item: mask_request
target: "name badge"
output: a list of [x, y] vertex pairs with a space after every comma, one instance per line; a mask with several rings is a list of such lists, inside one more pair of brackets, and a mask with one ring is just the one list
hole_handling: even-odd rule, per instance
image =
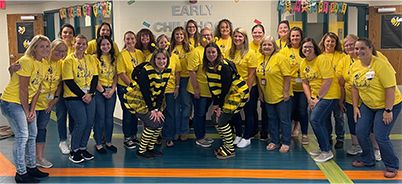
[[89, 93], [90, 89], [89, 87], [83, 87], [82, 90], [84, 93]]
[[110, 87], [105, 87], [105, 91], [109, 91], [113, 88]]
[[296, 83], [302, 83], [302, 79], [301, 78], [297, 78], [295, 79]]
[[366, 79], [369, 80], [373, 79], [375, 75], [375, 72], [374, 71], [370, 71], [366, 73]]
[[46, 97], [47, 100], [53, 100], [54, 98], [54, 94], [47, 94]]
[[266, 79], [265, 78], [261, 78], [261, 85], [265, 86], [266, 84]]

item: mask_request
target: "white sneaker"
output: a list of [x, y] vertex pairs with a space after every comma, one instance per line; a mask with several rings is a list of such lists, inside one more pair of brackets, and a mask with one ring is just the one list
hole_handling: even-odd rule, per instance
[[362, 153], [362, 149], [361, 149], [360, 145], [351, 144], [353, 145], [347, 150], [347, 154], [352, 155], [356, 155], [360, 153]]
[[241, 140], [237, 145], [238, 148], [244, 148], [250, 145], [251, 144], [251, 140], [250, 139], [246, 139], [242, 138]]
[[54, 165], [53, 164], [44, 158], [43, 158], [39, 160], [36, 160], [36, 165], [44, 168], [50, 168]]
[[319, 162], [325, 162], [333, 158], [334, 155], [333, 155], [332, 151], [328, 151], [330, 152], [323, 152], [318, 156], [315, 158], [314, 157], [314, 161]]
[[233, 142], [234, 145], [236, 145], [241, 141], [242, 137], [236, 136], [236, 137]]
[[62, 154], [69, 154], [70, 152], [70, 150], [68, 146], [66, 141], [61, 141], [59, 144], [60, 152], [61, 150]]
[[321, 150], [319, 149], [314, 151], [308, 152], [311, 154], [309, 155], [316, 156], [317, 156], [321, 154]]
[[381, 161], [382, 160], [380, 150], [378, 149], [374, 149], [374, 153], [376, 161]]

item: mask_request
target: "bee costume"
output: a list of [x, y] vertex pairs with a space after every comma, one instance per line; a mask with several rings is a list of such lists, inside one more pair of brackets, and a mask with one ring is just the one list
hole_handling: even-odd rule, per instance
[[235, 152], [233, 142], [232, 132], [230, 126], [228, 122], [234, 114], [239, 112], [243, 108], [246, 103], [248, 99], [249, 93], [248, 87], [246, 83], [237, 72], [235, 64], [232, 61], [224, 60], [214, 67], [210, 65], [206, 73], [209, 88], [211, 92], [213, 100], [213, 105], [218, 105], [221, 109], [222, 114], [217, 118], [215, 112], [212, 116], [212, 120], [218, 132], [221, 137], [224, 145], [214, 151], [218, 159], [222, 159], [229, 158], [235, 156]]

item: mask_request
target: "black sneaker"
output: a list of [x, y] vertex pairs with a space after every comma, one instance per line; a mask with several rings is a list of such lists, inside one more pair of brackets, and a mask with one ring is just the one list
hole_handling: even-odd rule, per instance
[[331, 139], [329, 139], [329, 143], [332, 147], [333, 144], [333, 140]]
[[136, 155], [137, 158], [148, 160], [154, 160], [155, 158], [155, 156], [151, 153], [147, 151], [143, 153], [140, 153], [139, 150], [137, 150]]
[[267, 141], [268, 139], [268, 131], [262, 130], [260, 133], [260, 141]]
[[189, 120], [189, 128], [190, 130], [194, 130], [193, 120], [191, 117]]
[[250, 135], [250, 139], [254, 139], [254, 138], [258, 133], [258, 131], [259, 130], [256, 129], [252, 130], [252, 131]]
[[15, 179], [16, 183], [38, 183], [41, 181], [37, 179], [30, 175], [31, 174], [26, 173], [22, 175], [21, 175], [17, 173], [16, 172]]
[[[85, 160], [90, 160], [94, 159], [94, 155], [90, 153], [86, 150], [79, 150], [78, 152], [80, 153]], [[106, 151], [105, 149], [104, 151]]]
[[343, 146], [344, 142], [342, 141], [337, 141], [334, 147], [336, 148], [334, 149], [339, 149], [343, 148]]
[[140, 145], [140, 139], [136, 138], [132, 138], [131, 140], [134, 144], [139, 145]]
[[117, 147], [113, 146], [115, 145], [107, 146], [106, 144], [106, 149], [107, 149], [113, 152], [117, 152]]
[[76, 164], [84, 162], [85, 159], [84, 159], [80, 153], [72, 151], [70, 151], [70, 153], [69, 160]]
[[95, 145], [95, 149], [98, 153], [103, 154], [107, 154], [107, 152], [105, 148], [103, 147], [99, 149], [98, 148], [97, 149]]
[[132, 140], [126, 140], [128, 141], [124, 141], [123, 145], [125, 145], [123, 146], [129, 149], [135, 149], [136, 147], [136, 146]]
[[49, 173], [47, 173], [40, 171], [37, 167], [33, 168], [28, 168], [27, 166], [27, 173], [32, 176], [35, 177], [41, 178], [46, 177], [50, 176], [49, 175]]
[[153, 150], [147, 150], [147, 152], [148, 152], [155, 156], [156, 157], [162, 157], [163, 155], [163, 153], [155, 149], [151, 149]]

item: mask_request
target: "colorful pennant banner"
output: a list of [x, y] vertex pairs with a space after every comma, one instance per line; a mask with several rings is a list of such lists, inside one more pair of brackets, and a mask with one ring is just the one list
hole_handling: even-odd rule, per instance
[[347, 9], [347, 3], [343, 2], [329, 2], [321, 0], [322, 1], [317, 2], [317, 0], [279, 0], [277, 10], [281, 12], [282, 13], [288, 12], [288, 10], [291, 14], [293, 12], [302, 13], [304, 12], [311, 13], [315, 12], [325, 14], [345, 14]]
[[91, 5], [89, 4], [74, 6], [66, 8], [62, 8], [59, 10], [60, 18], [61, 19], [80, 17], [91, 16], [91, 10], [95, 17], [101, 16], [100, 15], [104, 16], [108, 14], [109, 16], [111, 13], [112, 7], [112, 3], [108, 1], [103, 1], [105, 2], [98, 2], [94, 4]]

